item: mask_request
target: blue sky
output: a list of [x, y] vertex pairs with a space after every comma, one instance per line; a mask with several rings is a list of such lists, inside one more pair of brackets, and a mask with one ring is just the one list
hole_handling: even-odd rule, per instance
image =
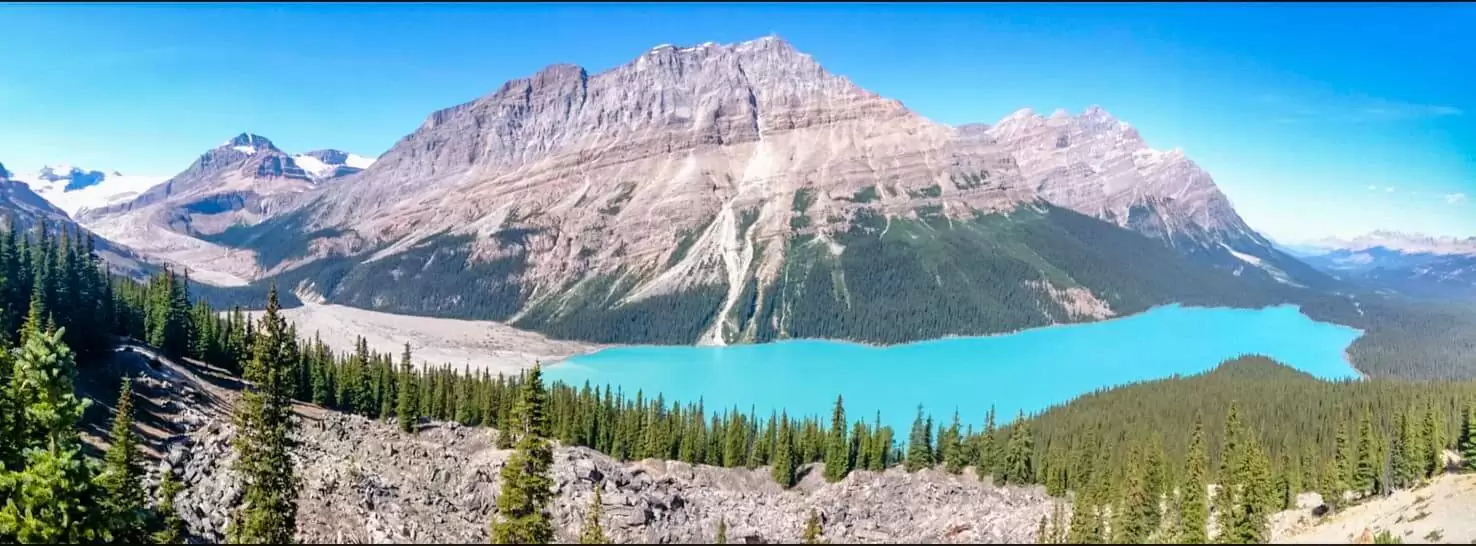
[[0, 61], [0, 160], [14, 171], [60, 162], [133, 174], [174, 175], [205, 150], [244, 130], [266, 135], [289, 152], [329, 147], [365, 154], [381, 154], [434, 110], [464, 102], [555, 62], [575, 63], [597, 72], [629, 61], [656, 44], [728, 43], [776, 33], [833, 71], [942, 123], [992, 122], [1027, 105], [1045, 114], [1059, 107], [1075, 112], [1096, 103], [1136, 126], [1154, 148], [1180, 147], [1210, 171], [1250, 224], [1276, 238], [1294, 239], [1387, 229], [1476, 236], [1476, 177], [1476, 13], [1476, 5], [1188, 5], [1023, 4], [1019, 5], [744, 5], [276, 4], [226, 5], [65, 5], [0, 6], [7, 44]]

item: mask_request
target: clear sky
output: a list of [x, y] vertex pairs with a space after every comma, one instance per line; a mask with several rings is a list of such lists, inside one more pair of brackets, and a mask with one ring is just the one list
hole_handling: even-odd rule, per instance
[[942, 123], [993, 122], [1027, 105], [1044, 114], [1061, 107], [1075, 113], [1095, 103], [1136, 126], [1154, 148], [1181, 147], [1211, 173], [1249, 223], [1271, 236], [1288, 240], [1386, 229], [1476, 236], [1476, 167], [1476, 4], [1128, 5], [1055, 4], [851, 5], [834, 4], [646, 5], [379, 4], [137, 5], [0, 5], [5, 44], [0, 53], [0, 161], [17, 172], [59, 162], [132, 174], [171, 175], [185, 168], [198, 154], [245, 130], [265, 135], [290, 152], [329, 147], [369, 155], [382, 153], [434, 111], [475, 98], [550, 64], [567, 61], [597, 72], [629, 61], [656, 44], [730, 43], [776, 33], [829, 69]]

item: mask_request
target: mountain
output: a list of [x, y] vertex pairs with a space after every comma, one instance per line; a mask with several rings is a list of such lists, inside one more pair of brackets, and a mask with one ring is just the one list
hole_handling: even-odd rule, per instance
[[[79, 212], [78, 221], [106, 236], [163, 260], [188, 266], [200, 281], [225, 285], [243, 285], [244, 279], [225, 272], [235, 272], [249, 278], [256, 271], [251, 256], [206, 240], [238, 224], [251, 224], [271, 216], [273, 212], [266, 199], [272, 196], [305, 192], [325, 182], [351, 173], [372, 160], [334, 150], [322, 150], [293, 157], [275, 146], [270, 139], [251, 133], [243, 133], [202, 154], [188, 169], [130, 200]], [[298, 163], [298, 158], [307, 158], [311, 171]]]
[[[0, 226], [9, 226], [9, 220], [13, 218], [17, 228], [28, 231], [43, 223], [50, 229], [65, 229], [75, 232], [90, 232], [74, 222], [67, 213], [39, 195], [25, 182], [15, 179], [13, 173], [0, 164], [0, 217]], [[99, 256], [118, 274], [139, 276], [147, 274], [155, 269], [133, 251], [98, 236], [94, 241], [95, 248]]]
[[1407, 295], [1428, 298], [1455, 298], [1476, 300], [1476, 238], [1439, 237], [1383, 231], [1378, 231], [1350, 239], [1326, 239], [1313, 243], [1321, 249], [1318, 253], [1302, 257], [1304, 261], [1326, 272], [1376, 289], [1389, 290]]
[[124, 175], [115, 171], [108, 173], [96, 170], [89, 170], [67, 165], [45, 166], [33, 175], [15, 175], [16, 179], [26, 184], [36, 193], [74, 218], [83, 209], [102, 207], [131, 200], [166, 179], [162, 177]]
[[[1275, 301], [1283, 291], [1333, 281], [1282, 252], [1244, 223], [1209, 175], [1178, 151], [1151, 150], [1134, 129], [1097, 106], [1075, 116], [1059, 111], [1046, 118], [1024, 109], [993, 125], [942, 126], [833, 74], [780, 39], [770, 37], [731, 45], [658, 46], [624, 65], [593, 76], [575, 65], [553, 65], [470, 102], [438, 111], [347, 184], [300, 184], [296, 190], [256, 196], [250, 207], [233, 208], [228, 221], [151, 221], [214, 252], [174, 254], [241, 279], [276, 282], [330, 301], [401, 313], [494, 319], [568, 338], [614, 341], [728, 343], [798, 337], [834, 337], [885, 342], [1002, 331], [1118, 315], [1173, 301], [1249, 305]], [[111, 216], [164, 202], [147, 195], [84, 220], [122, 238]], [[187, 184], [221, 193], [225, 178], [193, 175], [200, 162], [161, 189]], [[193, 198], [172, 200], [171, 212], [192, 207]]]
[[293, 156], [294, 161], [312, 176], [320, 180], [331, 180], [360, 172], [373, 163], [374, 159], [331, 149], [320, 149]]

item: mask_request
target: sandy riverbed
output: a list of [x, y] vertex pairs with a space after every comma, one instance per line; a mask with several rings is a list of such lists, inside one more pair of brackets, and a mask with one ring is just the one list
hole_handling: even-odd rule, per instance
[[299, 335], [310, 338], [316, 331], [324, 342], [338, 351], [352, 350], [358, 336], [364, 336], [371, 350], [399, 355], [408, 340], [417, 364], [450, 364], [458, 369], [466, 365], [475, 370], [487, 369], [495, 373], [515, 373], [539, 360], [546, 364], [574, 355], [592, 352], [604, 347], [595, 344], [550, 339], [538, 333], [521, 330], [498, 322], [421, 317], [386, 313], [344, 306], [304, 302], [304, 306], [282, 310], [286, 320], [296, 325]]

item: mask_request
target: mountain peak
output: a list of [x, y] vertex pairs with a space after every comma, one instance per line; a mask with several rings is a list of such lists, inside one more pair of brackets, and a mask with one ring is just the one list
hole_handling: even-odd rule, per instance
[[271, 140], [263, 136], [248, 132], [244, 132], [220, 145], [223, 148], [228, 147], [249, 154], [259, 151], [268, 150], [277, 150]]
[[0, 180], [7, 180], [13, 175], [4, 167], [3, 163], [0, 163]]

